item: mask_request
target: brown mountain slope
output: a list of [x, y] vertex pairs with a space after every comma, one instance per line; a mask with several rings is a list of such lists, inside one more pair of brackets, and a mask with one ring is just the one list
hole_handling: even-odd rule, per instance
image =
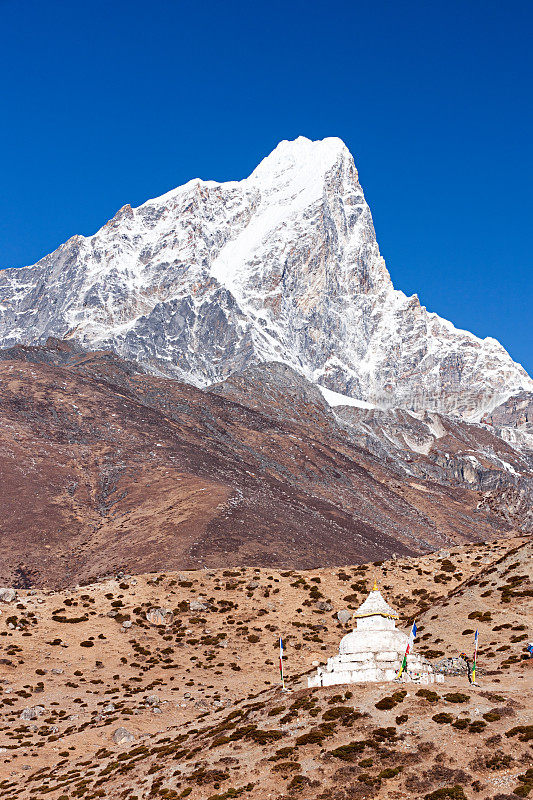
[[275, 392], [267, 391], [272, 371], [256, 382], [257, 398], [246, 405], [217, 391], [206, 392], [168, 379], [146, 375], [109, 352], [85, 353], [72, 344], [52, 340], [46, 348], [17, 347], [0, 353], [0, 422], [1, 540], [0, 581], [18, 585], [71, 585], [121, 568], [133, 572], [241, 564], [298, 567], [351, 563], [398, 554], [413, 554], [456, 543], [481, 540], [512, 533], [515, 522], [506, 518], [473, 487], [439, 483], [428, 470], [427, 477], [408, 472], [394, 454], [369, 451], [358, 435], [341, 426], [312, 386], [290, 370], [281, 378], [274, 374]]
[[[454, 548], [418, 558], [400, 558], [384, 562], [309, 571], [249, 568], [126, 576], [71, 590], [53, 591], [20, 590], [14, 603], [0, 603], [0, 656], [2, 668], [0, 719], [0, 796], [6, 800], [94, 798], [163, 798], [271, 800], [294, 796], [314, 800], [365, 798], [439, 798], [507, 800], [531, 766], [531, 665], [526, 655], [527, 626], [531, 624], [531, 584], [526, 571], [533, 555], [530, 540], [508, 539], [488, 544]], [[462, 631], [480, 626], [479, 687], [469, 686], [465, 676], [449, 677], [425, 691], [413, 684], [362, 684], [307, 690], [306, 674], [337, 651], [340, 639], [352, 626], [337, 622], [337, 611], [360, 605], [375, 579], [400, 616], [399, 627], [406, 631], [415, 617], [420, 625], [415, 649], [454, 658], [463, 648], [471, 652], [473, 636]], [[278, 688], [278, 635], [284, 635], [288, 693]], [[149, 625], [145, 613], [155, 606], [174, 611], [166, 626]], [[135, 737], [130, 743], [117, 744], [112, 736], [123, 727]], [[464, 793], [430, 795], [460, 785]], [[482, 621], [469, 619], [474, 612], [485, 614]]]

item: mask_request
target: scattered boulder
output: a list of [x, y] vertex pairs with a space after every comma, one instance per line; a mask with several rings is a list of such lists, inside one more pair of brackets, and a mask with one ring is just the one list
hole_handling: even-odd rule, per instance
[[132, 622], [131, 620], [127, 620], [122, 623], [122, 628], [127, 629], [131, 628], [132, 626]]
[[45, 707], [38, 705], [37, 706], [24, 708], [20, 715], [20, 719], [25, 720], [35, 720], [45, 712]]
[[0, 589], [0, 601], [8, 603], [12, 602], [16, 599], [17, 595], [16, 590], [10, 588], [4, 587]]
[[197, 600], [191, 600], [189, 606], [191, 612], [209, 612], [209, 606], [205, 603], [201, 601]]
[[125, 744], [133, 742], [135, 740], [135, 736], [129, 731], [125, 727], [120, 727], [113, 733], [112, 740], [117, 744]]
[[246, 588], [249, 590], [253, 590], [259, 587], [259, 585], [260, 585], [258, 580], [252, 580], [247, 584]]
[[146, 613], [146, 619], [150, 624], [164, 626], [172, 624], [173, 620], [173, 613], [170, 609], [162, 608], [151, 608]]
[[353, 611], [346, 609], [344, 609], [337, 612], [337, 617], [338, 621], [342, 624], [349, 622], [352, 617], [353, 613]]
[[332, 604], [327, 601], [318, 601], [316, 604], [317, 609], [321, 611], [327, 612], [332, 610]]
[[102, 713], [105, 714], [109, 714], [114, 712], [115, 708], [114, 704], [110, 703], [109, 703], [102, 709]]
[[159, 696], [154, 694], [149, 695], [145, 696], [144, 701], [147, 705], [149, 705], [154, 706], [159, 704], [160, 700]]

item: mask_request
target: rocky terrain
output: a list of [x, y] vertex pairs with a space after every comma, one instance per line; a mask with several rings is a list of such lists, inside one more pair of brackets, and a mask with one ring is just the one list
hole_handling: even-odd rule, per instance
[[[524, 538], [507, 539], [452, 548], [416, 558], [400, 557], [382, 562], [309, 570], [249, 567], [105, 576], [90, 585], [57, 591], [34, 589], [0, 594], [0, 794], [3, 800], [94, 798], [225, 800], [231, 798], [334, 800], [402, 798], [511, 800], [528, 795], [532, 787], [531, 665], [525, 649], [531, 627], [531, 541]], [[305, 676], [334, 652], [351, 623], [340, 624], [337, 613], [356, 609], [371, 588], [375, 577], [388, 601], [400, 612], [399, 626], [407, 631], [415, 617], [419, 628], [416, 648], [448, 673], [444, 683], [428, 688], [413, 684], [366, 684], [307, 690]], [[470, 686], [457, 658], [463, 650], [471, 653], [474, 629], [479, 628], [478, 686]], [[278, 635], [284, 635], [287, 693], [280, 690], [278, 674]]]
[[51, 340], [46, 347], [16, 347], [0, 352], [1, 582], [19, 588], [72, 586], [122, 569], [131, 573], [203, 567], [265, 566], [299, 568], [345, 564], [427, 552], [439, 548], [511, 535], [531, 529], [532, 464], [527, 451], [517, 449], [494, 434], [490, 424], [469, 424], [434, 414], [419, 415], [328, 405], [317, 387], [284, 364], [267, 364], [251, 368], [206, 391], [169, 379], [155, 376], [107, 351], [87, 352], [72, 343]]
[[533, 381], [494, 338], [481, 340], [422, 307], [416, 295], [409, 297], [394, 289], [377, 244], [372, 219], [351, 154], [338, 138], [314, 142], [301, 137], [292, 142], [284, 141], [244, 181], [223, 183], [196, 179], [134, 209], [126, 205], [92, 237], [75, 236], [34, 266], [0, 271], [0, 346], [44, 343], [49, 336], [78, 339], [89, 349], [110, 348], [124, 357], [138, 361], [157, 374], [173, 376], [202, 387], [264, 361], [281, 361], [314, 383], [385, 409], [396, 408], [453, 414], [474, 422], [514, 396], [533, 393]]

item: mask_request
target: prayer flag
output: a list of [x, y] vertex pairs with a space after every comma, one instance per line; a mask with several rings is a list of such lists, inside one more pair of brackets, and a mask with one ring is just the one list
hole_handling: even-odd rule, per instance
[[416, 622], [414, 622], [410, 633], [408, 642], [401, 666], [396, 679], [400, 678], [404, 670], [407, 666], [407, 657], [413, 645], [417, 630]]
[[282, 638], [281, 635], [279, 640], [280, 652], [279, 661], [280, 675], [283, 689], [285, 689], [284, 675], [283, 670], [283, 645]]
[[477, 628], [475, 632], [474, 647], [473, 661], [472, 672], [472, 682], [475, 683], [476, 675], [476, 664], [477, 660], [478, 642], [478, 632]]

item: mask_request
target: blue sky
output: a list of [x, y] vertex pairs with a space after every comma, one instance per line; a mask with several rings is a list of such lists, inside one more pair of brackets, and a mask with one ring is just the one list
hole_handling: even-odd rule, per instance
[[75, 233], [91, 234], [127, 202], [136, 205], [196, 176], [219, 180], [243, 178], [283, 138], [341, 136], [354, 155], [375, 222], [380, 247], [397, 288], [419, 295], [422, 304], [479, 335], [496, 337], [533, 374], [531, 234], [532, 197], [531, 2], [464, 0], [397, 2], [271, 0], [267, 3], [160, 0], [45, 2], [0, 0], [0, 61], [2, 89], [0, 107], [0, 267], [30, 265]]

